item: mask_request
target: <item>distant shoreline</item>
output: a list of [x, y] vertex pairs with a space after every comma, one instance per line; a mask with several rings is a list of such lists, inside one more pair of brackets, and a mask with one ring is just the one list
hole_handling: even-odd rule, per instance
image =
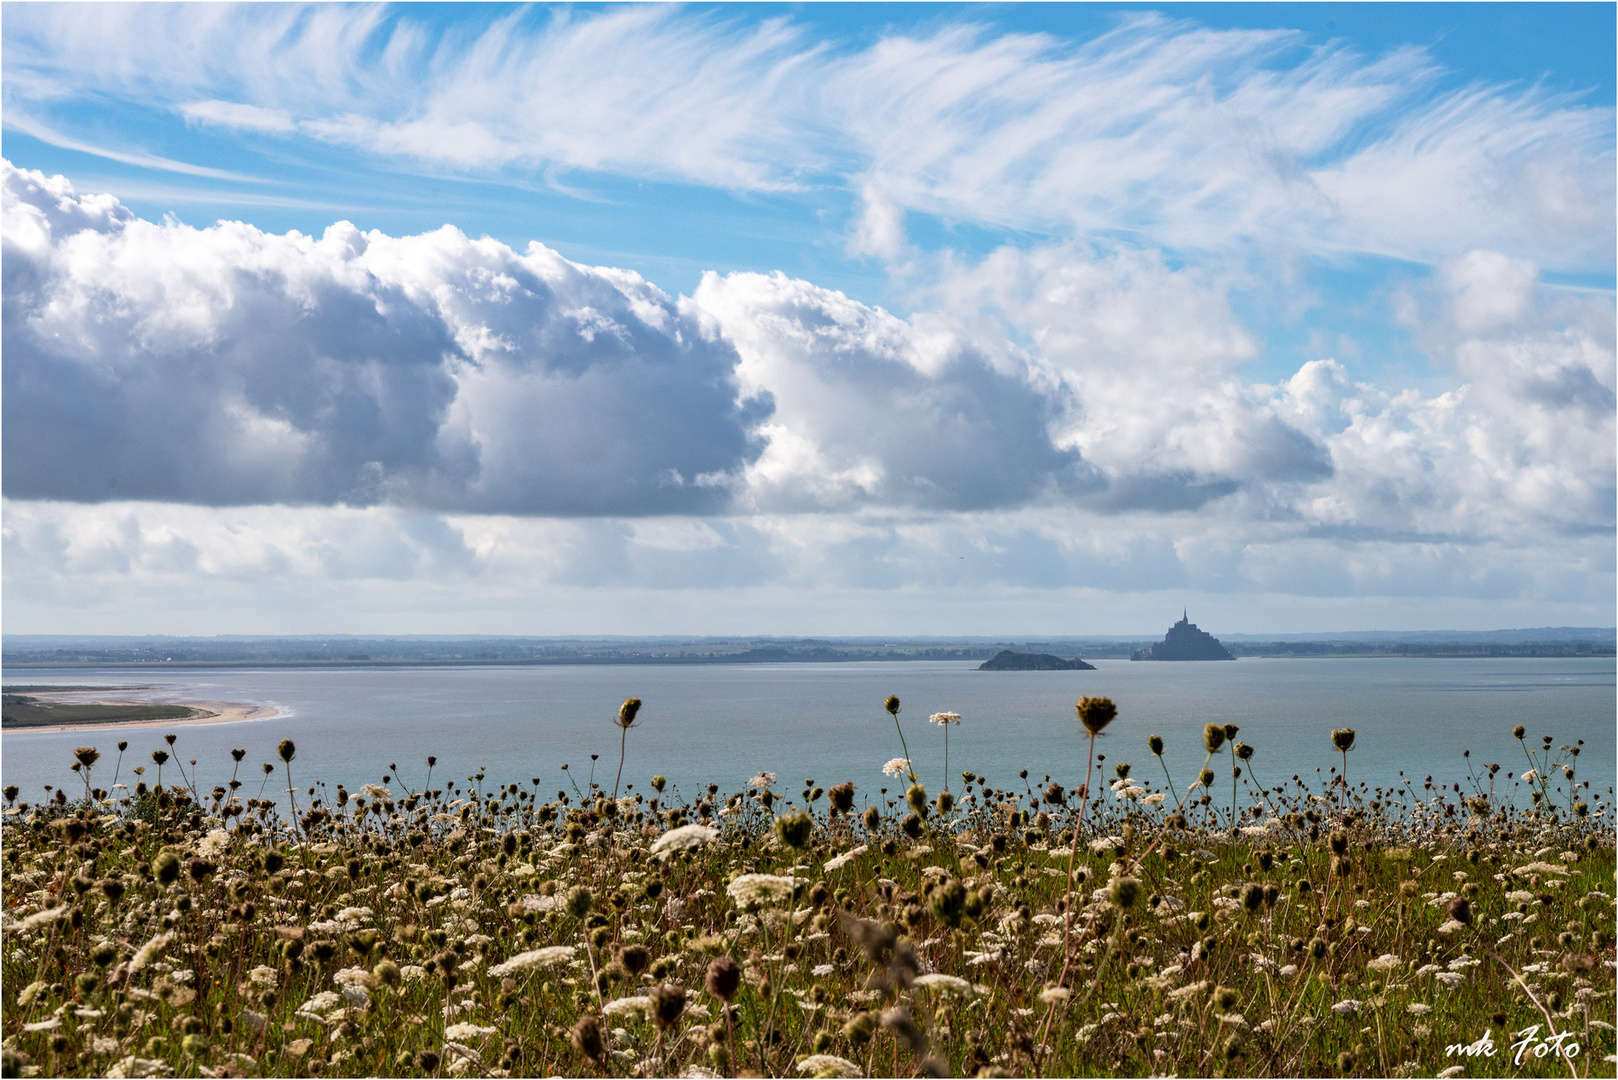
[[[460, 659], [405, 658], [389, 659], [297, 660], [232, 659], [228, 660], [142, 661], [77, 660], [5, 662], [5, 671], [43, 670], [115, 670], [137, 672], [256, 669], [353, 669], [613, 666], [753, 666], [775, 664], [892, 663], [925, 662], [981, 662], [983, 658], [856, 654], [843, 656], [633, 656]], [[1614, 659], [1618, 652], [1612, 646], [1584, 650], [1511, 648], [1440, 650], [1436, 649], [1296, 651], [1284, 649], [1252, 651], [1238, 644], [1230, 646], [1237, 659], [1325, 659], [1348, 660], [1390, 658], [1415, 659]], [[1128, 660], [1127, 653], [1086, 652], [1085, 657], [1092, 660]]]

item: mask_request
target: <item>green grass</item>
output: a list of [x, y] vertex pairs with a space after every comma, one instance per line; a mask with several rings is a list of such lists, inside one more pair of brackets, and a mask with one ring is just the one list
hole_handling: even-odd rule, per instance
[[111, 705], [47, 702], [23, 695], [7, 693], [0, 709], [0, 722], [6, 727], [20, 728], [50, 726], [102, 724], [187, 719], [200, 714], [197, 709], [176, 705], [118, 704]]
[[[295, 823], [255, 796], [257, 786], [145, 789], [126, 801], [108, 798], [82, 773], [91, 800], [11, 805], [4, 834], [3, 1032], [7, 1075], [792, 1075], [854, 1071], [870, 1075], [1433, 1075], [1457, 1066], [1472, 1076], [1614, 1075], [1614, 839], [1610, 805], [1591, 813], [1568, 775], [1541, 767], [1534, 805], [1522, 811], [1479, 784], [1468, 802], [1438, 787], [1313, 791], [1301, 782], [1260, 790], [1242, 776], [1234, 831], [1222, 781], [1152, 806], [1153, 785], [1134, 776], [1089, 801], [1075, 848], [1076, 798], [1027, 778], [970, 781], [949, 807], [921, 792], [779, 791], [773, 780], [739, 792], [654, 788], [613, 801], [594, 788], [546, 801], [537, 780], [497, 785], [483, 774], [415, 792], [388, 773], [362, 793], [300, 787]], [[1535, 1025], [1565, 1033], [1579, 1056], [1512, 1059], [1513, 1034]], [[1502, 1049], [1493, 1057], [1445, 1054], [1488, 1033]], [[740, 969], [733, 993], [723, 982], [727, 957]], [[712, 839], [672, 830], [707, 821]], [[1323, 762], [1341, 760], [1322, 731]], [[260, 782], [286, 787], [280, 766]], [[198, 766], [235, 776], [230, 761]]]

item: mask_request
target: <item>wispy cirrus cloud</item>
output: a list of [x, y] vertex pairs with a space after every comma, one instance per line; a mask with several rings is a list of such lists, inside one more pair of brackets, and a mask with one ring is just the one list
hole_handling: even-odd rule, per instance
[[404, 9], [255, 7], [220, 9], [141, 7], [141, 18], [44, 5], [12, 14], [6, 35], [7, 95], [24, 104], [111, 93], [260, 134], [328, 141], [389, 158], [480, 172], [592, 170], [756, 192], [832, 183], [863, 199], [887, 231], [871, 252], [894, 255], [905, 212], [1060, 234], [1118, 231], [1193, 250], [1253, 241], [1316, 251], [1366, 251], [1432, 263], [1480, 242], [1553, 268], [1607, 268], [1613, 243], [1613, 109], [1526, 88], [1481, 85], [1440, 91], [1441, 67], [1418, 47], [1365, 57], [1342, 42], [1310, 47], [1298, 32], [1214, 30], [1156, 15], [1124, 16], [1113, 31], [1080, 43], [966, 25], [887, 33], [859, 47], [812, 35], [785, 18], [756, 23], [678, 8], [626, 7], [597, 13], [521, 11], [444, 32]]

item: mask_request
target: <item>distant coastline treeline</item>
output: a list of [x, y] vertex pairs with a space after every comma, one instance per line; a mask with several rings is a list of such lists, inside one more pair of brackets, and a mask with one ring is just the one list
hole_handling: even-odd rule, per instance
[[[981, 638], [942, 639], [794, 638], [577, 638], [401, 636], [391, 637], [59, 637], [9, 635], [0, 649], [0, 661], [8, 668], [61, 667], [119, 667], [500, 665], [731, 664], [899, 661], [984, 661], [1005, 650], [1090, 659], [1123, 659], [1152, 640], [1129, 638], [1060, 638], [1052, 640], [992, 641]], [[1542, 632], [1508, 631], [1370, 635], [1324, 635], [1314, 641], [1296, 636], [1274, 641], [1228, 634], [1222, 640], [1237, 657], [1614, 657], [1618, 631], [1600, 628], [1548, 628]]]

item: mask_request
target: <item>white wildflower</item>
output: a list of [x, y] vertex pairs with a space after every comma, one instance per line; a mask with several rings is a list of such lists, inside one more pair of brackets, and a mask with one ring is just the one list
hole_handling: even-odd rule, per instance
[[1065, 987], [1057, 986], [1045, 988], [1039, 995], [1041, 1002], [1048, 1004], [1064, 1004], [1071, 998], [1071, 991]]
[[678, 827], [668, 831], [653, 843], [650, 850], [652, 855], [659, 856], [675, 852], [693, 850], [716, 839], [720, 834], [718, 829], [698, 824], [691, 824]]
[[895, 758], [890, 760], [882, 766], [882, 773], [897, 778], [904, 778], [910, 773], [910, 761], [906, 758]]
[[645, 996], [633, 996], [616, 999], [605, 1004], [602, 1011], [608, 1016], [631, 1012], [643, 1012], [649, 1009], [651, 1004], [650, 998]]
[[914, 978], [913, 986], [958, 994], [965, 996], [971, 996], [973, 992], [972, 984], [966, 980], [943, 973], [927, 973]]
[[1424, 1015], [1432, 1011], [1432, 1006], [1422, 1003], [1412, 1003], [1407, 1006], [1407, 1012], [1413, 1015], [1419, 1016]]
[[799, 1075], [813, 1077], [848, 1078], [861, 1076], [859, 1065], [845, 1058], [828, 1054], [817, 1054], [802, 1059], [798, 1064]]
[[1356, 999], [1346, 999], [1335, 1003], [1332, 1007], [1333, 1011], [1340, 1014], [1356, 1013], [1363, 1003]]
[[958, 725], [961, 718], [959, 714], [951, 712], [940, 712], [932, 714], [929, 718], [930, 722], [941, 726], [954, 725]]
[[493, 1035], [496, 1031], [495, 1027], [481, 1026], [467, 1022], [463, 1022], [446, 1027], [444, 1034], [445, 1038], [459, 1042], [464, 1042]]
[[774, 785], [777, 781], [777, 774], [767, 771], [761, 771], [747, 781], [747, 786], [751, 789], [765, 789]]
[[868, 845], [859, 845], [827, 861], [822, 868], [827, 872], [839, 870], [868, 850]]
[[744, 874], [731, 881], [727, 887], [727, 892], [739, 906], [762, 905], [789, 901], [798, 886], [807, 883], [805, 879], [792, 876], [778, 876], [762, 874]]
[[834, 972], [834, 965], [828, 963], [817, 965], [811, 969], [811, 973], [815, 978], [824, 977], [830, 975]]
[[1531, 769], [1521, 775], [1521, 781], [1530, 783], [1534, 781], [1538, 778], [1538, 774], [1536, 770]]
[[1395, 954], [1384, 954], [1366, 963], [1367, 969], [1379, 972], [1385, 972], [1393, 970], [1401, 964], [1401, 959]]
[[1155, 792], [1141, 798], [1141, 802], [1146, 805], [1150, 805], [1154, 806], [1162, 804], [1165, 800], [1165, 795], [1161, 792]]
[[278, 973], [276, 968], [260, 965], [250, 970], [247, 974], [248, 979], [256, 986], [263, 988], [272, 989], [278, 985]]
[[1459, 972], [1444, 971], [1435, 973], [1434, 978], [1448, 987], [1452, 988], [1457, 986], [1465, 981], [1465, 975]]
[[139, 949], [129, 963], [128, 972], [132, 976], [153, 961], [161, 951], [169, 945], [175, 938], [174, 932], [169, 931], [160, 934], [148, 941]]
[[205, 858], [213, 858], [224, 852], [228, 848], [231, 838], [230, 833], [223, 829], [213, 829], [198, 843], [198, 853]]
[[393, 794], [388, 788], [369, 783], [361, 785], [361, 790], [363, 794], [375, 800], [382, 801], [388, 801], [393, 799]]
[[570, 960], [575, 952], [573, 945], [556, 945], [520, 953], [489, 969], [489, 974], [494, 977], [501, 977]]

